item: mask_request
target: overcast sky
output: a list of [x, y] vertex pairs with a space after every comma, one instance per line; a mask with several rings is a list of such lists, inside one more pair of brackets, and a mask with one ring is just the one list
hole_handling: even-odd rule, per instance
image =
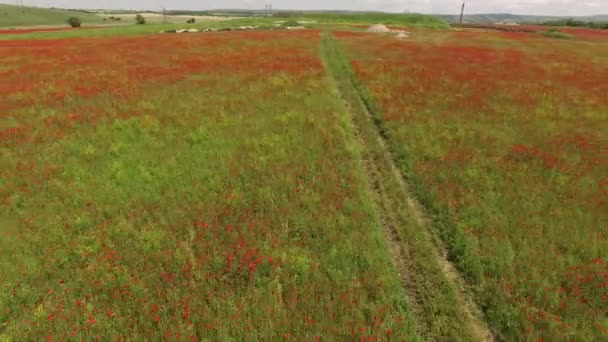
[[[608, 0], [467, 0], [467, 13], [501, 13], [563, 15], [567, 16], [582, 15], [608, 14]], [[170, 9], [187, 9], [198, 10], [224, 8], [263, 9], [266, 0], [23, 0], [24, 4], [45, 7], [82, 8], [110, 8], [133, 9], [146, 9], [157, 10], [163, 7]], [[275, 9], [339, 9], [362, 10], [376, 10], [394, 12], [401, 12], [407, 10], [412, 12], [435, 13], [457, 13], [462, 0], [275, 0], [271, 2]], [[15, 3], [20, 0], [0, 0], [1, 3]]]

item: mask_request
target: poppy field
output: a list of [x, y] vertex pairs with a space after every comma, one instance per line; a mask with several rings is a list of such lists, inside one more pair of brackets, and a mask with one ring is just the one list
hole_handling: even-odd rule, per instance
[[580, 29], [570, 32], [578, 37], [573, 40], [560, 40], [527, 33], [457, 30], [451, 31], [417, 32], [415, 39], [402, 42], [362, 33], [336, 32], [335, 36], [347, 52], [359, 90], [375, 118], [377, 126], [390, 145], [402, 171], [413, 185], [417, 196], [432, 214], [437, 229], [449, 246], [450, 256], [471, 286], [476, 300], [498, 340], [599, 340], [608, 338], [608, 38], [606, 32]]
[[193, 341], [237, 339], [264, 340], [375, 339], [415, 337], [405, 299], [385, 248], [378, 221], [359, 167], [350, 129], [318, 55], [319, 35], [317, 31], [277, 32], [260, 32], [32, 41], [7, 41], [0, 43], [2, 85], [0, 159], [0, 256], [0, 335], [2, 340], [107, 340], [156, 339]]
[[568, 32], [573, 39], [557, 39], [534, 33], [415, 27], [408, 39], [353, 30], [332, 32], [318, 24], [320, 30], [261, 30], [186, 34], [152, 34], [152, 29], [113, 36], [113, 29], [7, 35], [0, 42], [0, 341], [234, 341], [600, 340], [608, 336], [608, 39], [605, 32], [579, 29]]

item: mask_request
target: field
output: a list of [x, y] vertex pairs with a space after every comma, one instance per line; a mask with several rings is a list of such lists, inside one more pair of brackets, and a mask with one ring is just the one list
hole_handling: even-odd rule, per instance
[[470, 282], [491, 326], [495, 327], [497, 338], [506, 340], [531, 338], [594, 340], [606, 335], [608, 307], [607, 227], [608, 221], [608, 100], [605, 82], [608, 78], [608, 36], [591, 31], [576, 41], [564, 41], [539, 37], [531, 33], [451, 32], [419, 33], [417, 41], [398, 42], [364, 34], [337, 33], [348, 51], [362, 92], [376, 116], [378, 126], [398, 157], [401, 169], [415, 186], [417, 195], [432, 212], [444, 238], [451, 247], [451, 256]]
[[[387, 253], [381, 248], [382, 239], [340, 108], [331, 93], [315, 91], [329, 86], [317, 54], [318, 32], [286, 33], [255, 32], [230, 35], [220, 34], [90, 40], [4, 43], [1, 50], [8, 95], [2, 109], [5, 126], [2, 142], [2, 245], [4, 290], [2, 294], [4, 333], [29, 340], [42, 338], [52, 331], [58, 338], [142, 335], [160, 332], [169, 336], [240, 336], [258, 340], [294, 335], [311, 339], [320, 334], [375, 336], [409, 336], [407, 309]], [[84, 52], [94, 46], [105, 52], [91, 56]], [[62, 63], [69, 69], [53, 68]]]
[[103, 18], [92, 13], [88, 13], [80, 11], [74, 11], [55, 9], [48, 9], [28, 7], [20, 7], [12, 5], [0, 4], [0, 28], [11, 27], [42, 25], [67, 25], [66, 21], [70, 17], [75, 16], [80, 18], [84, 26], [103, 23]]
[[[598, 340], [608, 337], [608, 213], [608, 37], [590, 29], [572, 32], [572, 39], [554, 39], [540, 34], [448, 29], [432, 18], [407, 17], [412, 26], [410, 39], [363, 32], [360, 19], [325, 17], [312, 29], [298, 31], [268, 30], [182, 34], [156, 34], [163, 24], [0, 35], [0, 256], [0, 341], [49, 340], [323, 341], [516, 340]], [[277, 19], [249, 19], [213, 25], [268, 24]]]
[[[163, 15], [160, 13], [140, 13], [146, 20], [147, 23], [165, 23], [186, 24], [189, 19], [195, 19], [195, 22], [199, 22], [212, 21], [212, 22], [223, 21], [234, 19], [233, 17], [221, 16], [185, 15]], [[128, 23], [132, 23], [134, 20], [134, 18], [137, 13], [118, 13], [120, 14], [109, 15], [105, 15], [106, 17], [111, 16], [116, 18], [120, 18], [122, 22]]]
[[[0, 29], [16, 29], [26, 27], [34, 28], [39, 26], [58, 27], [56, 26], [68, 28], [67, 19], [71, 17], [77, 17], [81, 20], [84, 27], [89, 27], [102, 24], [110, 26], [134, 24], [134, 20], [137, 12], [101, 12], [97, 13], [84, 11], [28, 7], [22, 7], [4, 4], [0, 4]], [[189, 19], [194, 18], [197, 23], [228, 21], [235, 18], [225, 16], [177, 15], [170, 15], [164, 16], [159, 13], [141, 13], [149, 24], [179, 24], [184, 25]]]

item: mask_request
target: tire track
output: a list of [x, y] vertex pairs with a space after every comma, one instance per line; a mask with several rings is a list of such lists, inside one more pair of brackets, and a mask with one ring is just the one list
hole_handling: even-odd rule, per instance
[[[413, 195], [374, 119], [353, 81], [354, 75], [346, 64], [334, 39], [329, 32], [325, 32], [322, 41], [322, 51], [328, 73], [333, 79], [343, 100], [354, 127], [371, 193], [395, 267], [407, 295], [410, 308], [416, 316], [419, 334], [427, 339], [440, 340], [459, 340], [494, 341], [494, 337], [483, 319], [483, 314], [469, 295], [466, 284], [454, 266], [447, 258], [447, 250], [438, 236], [434, 232], [433, 223], [422, 206]], [[441, 287], [447, 284], [451, 289], [451, 294], [444, 298], [450, 303], [443, 303], [446, 307], [439, 314], [433, 314], [441, 300], [433, 297], [438, 293], [434, 286]], [[440, 277], [425, 279], [434, 272], [440, 273]], [[424, 261], [429, 261], [429, 265], [423, 265]]]

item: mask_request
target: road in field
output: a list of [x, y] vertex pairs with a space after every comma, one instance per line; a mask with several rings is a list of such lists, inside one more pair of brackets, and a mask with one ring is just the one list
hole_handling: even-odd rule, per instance
[[[354, 74], [347, 65], [331, 33], [325, 33], [322, 39], [322, 49], [328, 73], [332, 75], [354, 124], [356, 136], [364, 159], [363, 163], [376, 209], [382, 221], [386, 242], [391, 251], [393, 261], [409, 299], [409, 303], [417, 318], [419, 334], [434, 339], [448, 336], [454, 338], [479, 341], [493, 341], [493, 336], [483, 319], [481, 311], [469, 295], [464, 282], [453, 265], [447, 260], [447, 251], [438, 237], [432, 231], [432, 223], [421, 204], [412, 195], [381, 133], [355, 85]], [[437, 293], [438, 289], [443, 289], [443, 293]], [[438, 307], [442, 307], [440, 312], [435, 311]]]

